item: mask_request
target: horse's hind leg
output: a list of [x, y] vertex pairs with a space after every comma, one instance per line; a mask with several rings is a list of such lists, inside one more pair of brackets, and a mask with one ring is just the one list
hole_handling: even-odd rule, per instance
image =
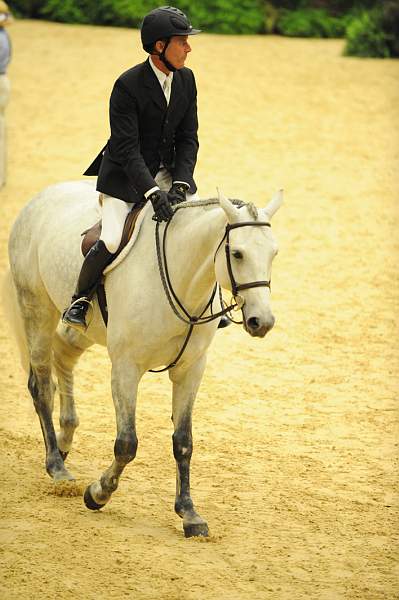
[[177, 468], [176, 481], [175, 511], [183, 520], [184, 533], [186, 537], [199, 536], [208, 536], [208, 525], [195, 510], [190, 491], [190, 463], [193, 449], [192, 436], [192, 413], [194, 401], [203, 375], [206, 359], [204, 354], [188, 371], [181, 371], [178, 367], [170, 372], [170, 378], [173, 383], [173, 407], [172, 418], [174, 426], [173, 443], [173, 450]]
[[76, 412], [73, 392], [74, 382], [73, 370], [79, 358], [86, 349], [93, 344], [85, 338], [77, 331], [60, 323], [59, 324], [53, 342], [54, 362], [54, 366], [58, 382], [58, 390], [60, 398], [60, 430], [57, 436], [57, 444], [63, 459], [65, 460], [71, 448], [75, 430], [79, 424], [79, 420]]
[[59, 315], [46, 293], [34, 294], [27, 288], [17, 288], [19, 304], [24, 325], [30, 360], [30, 369], [28, 385], [40, 423], [46, 448], [46, 469], [48, 474], [56, 480], [69, 480], [73, 479], [72, 475], [67, 471], [57, 445], [57, 441], [52, 419], [54, 392], [55, 388], [51, 375], [52, 341]]

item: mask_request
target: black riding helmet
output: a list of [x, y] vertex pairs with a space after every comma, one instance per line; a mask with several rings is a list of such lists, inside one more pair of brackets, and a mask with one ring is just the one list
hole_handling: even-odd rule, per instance
[[171, 37], [181, 35], [181, 36], [198, 34], [202, 30], [194, 29], [185, 14], [180, 10], [171, 6], [163, 6], [153, 10], [145, 16], [141, 26], [141, 38], [143, 47], [146, 52], [151, 53], [157, 40], [166, 40], [165, 46], [159, 57], [170, 71], [176, 71], [175, 67], [169, 63], [165, 57], [165, 53]]

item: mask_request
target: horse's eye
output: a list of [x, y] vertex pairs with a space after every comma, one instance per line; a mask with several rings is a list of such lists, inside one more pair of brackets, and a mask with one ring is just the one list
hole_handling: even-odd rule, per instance
[[234, 258], [239, 260], [243, 258], [243, 255], [241, 251], [237, 250], [233, 250], [232, 253], [232, 254]]

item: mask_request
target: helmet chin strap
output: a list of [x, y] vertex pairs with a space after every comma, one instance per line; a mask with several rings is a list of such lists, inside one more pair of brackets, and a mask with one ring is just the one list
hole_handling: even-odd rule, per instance
[[158, 53], [160, 60], [164, 63], [166, 67], [169, 71], [174, 72], [176, 71], [176, 67], [173, 66], [166, 58], [165, 53], [170, 42], [170, 38], [168, 39], [167, 39], [164, 47], [161, 53]]

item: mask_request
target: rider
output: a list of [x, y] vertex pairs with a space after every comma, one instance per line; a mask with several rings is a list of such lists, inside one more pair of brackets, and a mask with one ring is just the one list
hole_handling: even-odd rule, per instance
[[110, 118], [111, 136], [105, 146], [87, 170], [84, 175], [98, 175], [97, 190], [101, 192], [102, 212], [102, 230], [100, 238], [90, 250], [84, 260], [70, 307], [64, 313], [63, 320], [65, 324], [85, 330], [87, 310], [105, 268], [110, 262], [120, 243], [125, 219], [132, 206], [144, 204], [148, 199], [152, 203], [156, 221], [168, 221], [173, 214], [172, 206], [185, 200], [198, 198], [196, 185], [193, 178], [198, 149], [197, 93], [195, 79], [192, 71], [184, 66], [187, 55], [191, 50], [187, 36], [198, 34], [201, 30], [193, 29], [186, 15], [178, 9], [170, 6], [155, 8], [145, 16], [141, 28], [141, 39], [144, 50], [150, 55], [147, 60], [123, 73], [114, 84], [110, 100]]

